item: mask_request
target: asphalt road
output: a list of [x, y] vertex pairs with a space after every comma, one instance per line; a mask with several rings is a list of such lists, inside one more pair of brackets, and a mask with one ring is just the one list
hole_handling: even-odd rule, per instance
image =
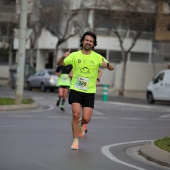
[[[133, 103], [131, 99], [113, 98], [107, 102], [103, 102], [100, 96], [96, 96], [95, 108], [93, 114], [90, 124], [88, 124], [88, 132], [84, 138], [80, 139], [80, 149], [77, 151], [72, 151], [70, 148], [72, 142], [71, 123], [71, 107], [66, 101], [65, 112], [60, 111], [55, 105], [57, 98], [57, 93], [34, 91], [32, 92], [24, 91], [24, 96], [31, 97], [38, 103], [40, 104], [40, 108], [33, 110], [28, 110], [4, 112], [0, 112], [0, 169], [3, 170], [59, 170], [114, 170], [112, 169], [119, 170], [151, 170], [170, 169], [165, 167], [160, 166], [145, 160], [143, 157], [139, 156], [136, 148], [141, 145], [165, 136], [170, 136], [170, 109], [169, 105], [165, 104], [147, 105], [144, 100], [135, 99]], [[0, 87], [0, 96], [9, 96], [13, 97], [15, 95], [15, 91], [8, 88]]]

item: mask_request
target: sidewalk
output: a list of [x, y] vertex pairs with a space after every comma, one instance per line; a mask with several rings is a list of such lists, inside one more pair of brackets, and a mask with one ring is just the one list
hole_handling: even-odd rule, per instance
[[146, 144], [141, 146], [139, 150], [139, 154], [141, 155], [150, 161], [154, 162], [163, 166], [170, 167], [170, 153], [165, 151], [161, 149], [160, 149], [154, 145], [154, 142], [149, 143], [151, 144]]
[[[142, 99], [146, 100], [146, 91], [125, 91], [124, 94], [125, 95], [121, 97], [128, 98], [133, 98]], [[116, 91], [112, 88], [108, 88], [108, 93], [107, 91], [108, 95], [108, 96], [119, 97], [120, 97], [118, 93], [118, 91]], [[104, 90], [103, 87], [104, 86], [98, 86], [97, 89], [96, 95], [103, 95]]]
[[39, 107], [39, 105], [35, 102], [36, 103], [27, 104], [13, 105], [3, 105], [5, 106], [0, 105], [0, 111], [11, 111], [20, 110], [31, 109], [35, 109]]

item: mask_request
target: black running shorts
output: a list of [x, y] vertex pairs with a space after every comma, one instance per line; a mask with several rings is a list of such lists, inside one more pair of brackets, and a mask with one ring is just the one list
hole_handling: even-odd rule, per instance
[[85, 93], [76, 91], [71, 89], [69, 93], [69, 104], [76, 103], [80, 103], [82, 107], [87, 107], [94, 108], [95, 93]]
[[57, 88], [64, 88], [69, 89], [69, 86], [62, 86], [62, 85]]

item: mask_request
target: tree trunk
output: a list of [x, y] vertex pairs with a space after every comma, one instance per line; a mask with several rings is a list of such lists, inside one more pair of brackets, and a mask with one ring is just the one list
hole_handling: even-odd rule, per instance
[[58, 45], [56, 45], [56, 49], [54, 50], [53, 63], [53, 68], [56, 68], [57, 58], [61, 57], [59, 56], [60, 57], [57, 56], [58, 52]]
[[123, 64], [121, 78], [120, 86], [119, 93], [120, 96], [124, 96], [124, 88], [125, 84], [126, 70], [127, 57], [128, 53], [124, 52], [123, 53]]
[[33, 68], [34, 64], [34, 55], [35, 57], [34, 53], [34, 49], [32, 47], [30, 50], [30, 64]]

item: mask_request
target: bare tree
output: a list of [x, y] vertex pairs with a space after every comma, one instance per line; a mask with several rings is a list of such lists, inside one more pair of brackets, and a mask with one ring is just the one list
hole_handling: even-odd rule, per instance
[[[121, 50], [123, 64], [121, 78], [119, 93], [119, 95], [123, 96], [124, 94], [124, 90], [125, 82], [127, 59], [129, 54], [135, 45], [137, 41], [141, 35], [143, 31], [147, 30], [152, 29], [153, 25], [151, 25], [153, 19], [154, 21], [154, 15], [147, 11], [150, 7], [149, 4], [145, 5], [145, 12], [142, 8], [144, 4], [143, 5], [143, 0], [113, 0], [111, 1], [104, 2], [100, 1], [99, 0], [98, 5], [102, 3], [102, 5], [105, 10], [103, 10], [105, 14], [105, 18], [108, 18], [109, 23], [106, 23], [109, 31], [114, 33], [112, 34], [118, 38]], [[127, 44], [125, 47], [125, 41], [128, 37], [131, 41], [127, 48]], [[101, 22], [99, 18], [97, 21], [96, 19], [96, 25]], [[118, 27], [120, 26], [120, 20], [121, 22], [122, 28]], [[129, 37], [129, 35], [130, 30], [132, 34]], [[150, 0], [150, 3], [153, 3], [153, 0]]]
[[53, 35], [57, 37], [58, 39], [56, 46], [56, 47], [54, 50], [54, 56], [53, 67], [57, 66], [56, 65], [57, 54], [59, 46], [70, 38], [74, 36], [78, 33], [79, 29], [79, 25], [77, 23], [73, 22], [73, 18], [77, 15], [77, 12], [73, 12], [69, 9], [70, 5], [70, 2], [66, 0], [53, 0], [49, 1], [41, 0], [41, 7], [39, 7], [39, 19], [38, 23], [39, 25], [39, 29], [42, 30], [42, 28], [45, 28], [50, 31]]

